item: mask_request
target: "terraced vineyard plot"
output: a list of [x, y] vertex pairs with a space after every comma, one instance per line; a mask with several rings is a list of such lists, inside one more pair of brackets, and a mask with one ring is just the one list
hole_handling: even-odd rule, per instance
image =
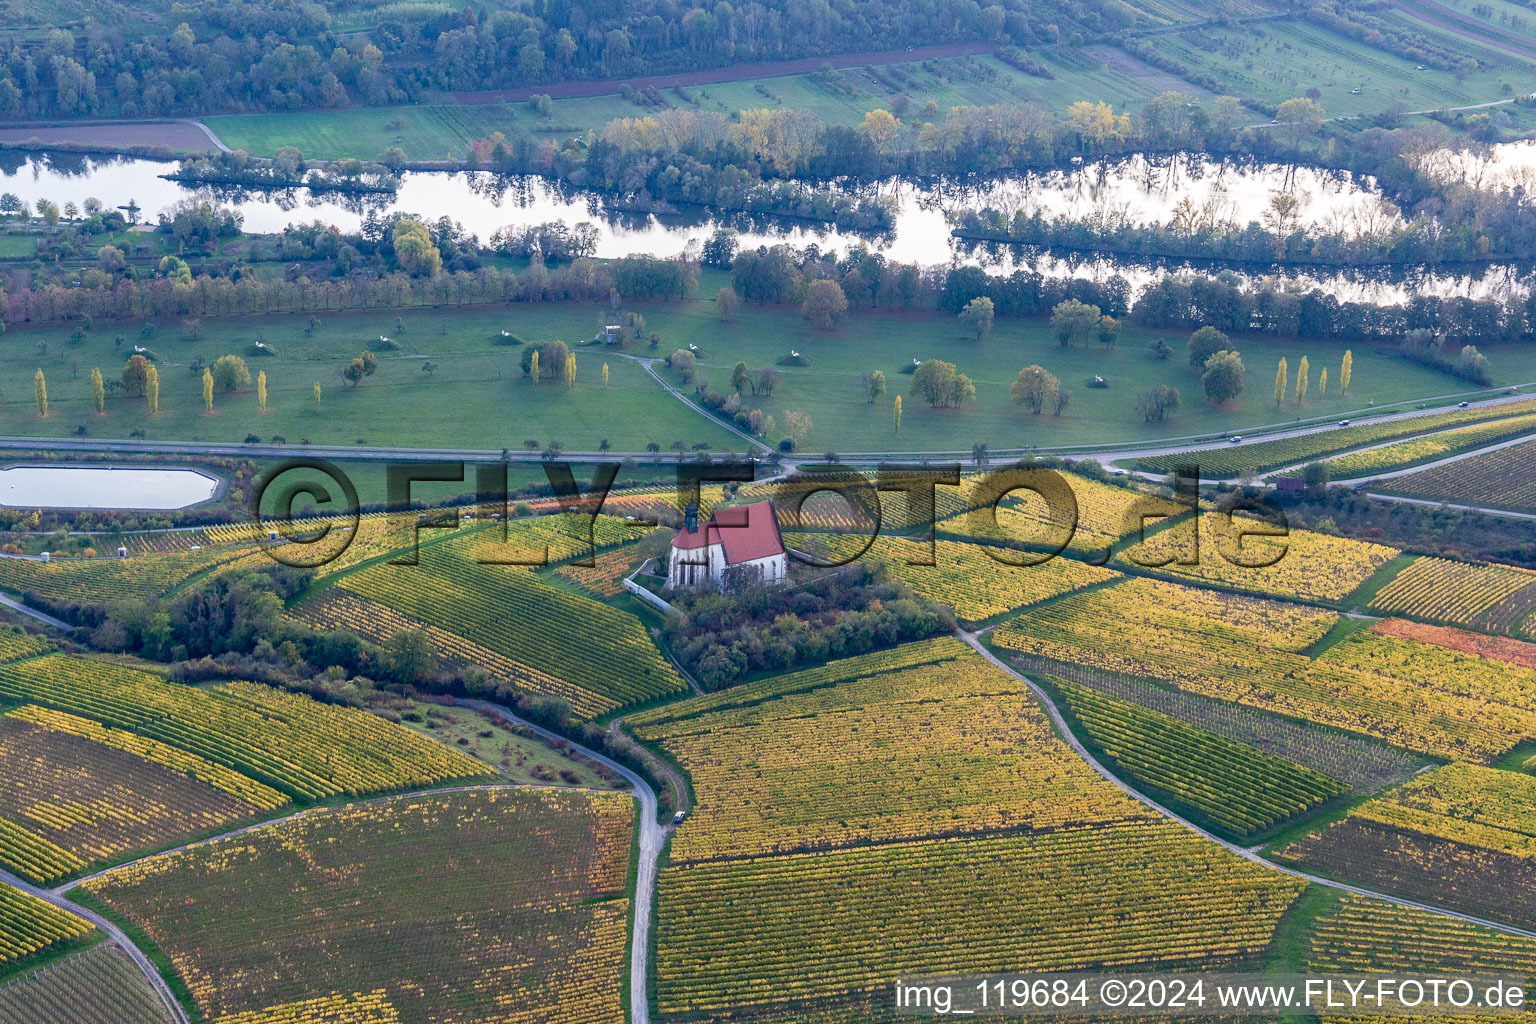
[[1427, 468], [1415, 473], [1371, 484], [1371, 490], [1403, 496], [1524, 511], [1536, 510], [1536, 443], [1527, 443], [1472, 457], [1442, 466]]
[[896, 977], [943, 971], [1066, 970], [1104, 965], [1188, 963], [1205, 969], [1251, 956], [1265, 946], [1281, 913], [1303, 884], [1243, 861], [1167, 822], [1141, 821], [1111, 827], [933, 842], [667, 867], [661, 874], [658, 909], [658, 1000], [664, 1014], [769, 1007], [812, 998], [849, 998], [873, 993]]
[[1369, 610], [1500, 632], [1513, 632], [1536, 607], [1536, 573], [1496, 564], [1473, 564], [1425, 556], [1413, 562], [1380, 590], [1368, 606]]
[[[1157, 525], [1161, 518], [1186, 511], [1185, 507], [1169, 500], [1069, 473], [1059, 475], [1071, 489], [1076, 505], [1076, 520], [1072, 519], [1065, 508], [1054, 509], [1044, 497], [1026, 489], [1015, 490], [998, 502], [995, 487], [984, 483], [984, 477], [965, 477], [960, 488], [939, 487], [936, 496], [939, 533], [953, 539], [1011, 547], [1056, 549], [1071, 530], [1067, 550], [1080, 554], [1097, 554], [1136, 529], [1141, 513], [1153, 518], [1145, 520], [1148, 530]], [[997, 509], [995, 517], [987, 509], [995, 503]]]
[[37, 636], [18, 631], [5, 630], [0, 632], [0, 662], [18, 660], [47, 652], [53, 646], [46, 640]]
[[0, 558], [0, 588], [16, 592], [34, 591], [52, 600], [74, 603], [86, 603], [155, 598], [178, 586], [197, 573], [239, 555], [243, 552], [205, 548], [202, 552], [180, 552], [120, 558], [71, 559], [46, 562], [6, 557]]
[[86, 884], [90, 891], [141, 926], [171, 959], [206, 1018], [286, 1024], [344, 998], [373, 1014], [364, 1020], [422, 1024], [451, 1020], [459, 1024], [512, 1020], [622, 1023], [620, 992], [626, 949], [628, 901], [625, 897], [634, 804], [628, 794], [543, 790], [498, 789], [412, 797], [318, 812], [237, 838], [132, 866]]
[[[1347, 894], [1336, 909], [1320, 917], [1313, 926], [1307, 967], [1310, 971], [1353, 974], [1376, 973], [1454, 977], [1470, 975], [1528, 977], [1536, 975], [1536, 942], [1441, 915]], [[1328, 1014], [1322, 1018], [1332, 1024], [1383, 1019], [1378, 1016], [1351, 1016]], [[1478, 1016], [1479, 1020], [1507, 1021], [1523, 1019], [1524, 1013], [1501, 1016]], [[1393, 1020], [1446, 1021], [1447, 1017], [1407, 1017], [1394, 1015]]]
[[[889, 576], [909, 585], [915, 593], [950, 606], [961, 620], [974, 623], [1120, 576], [1114, 571], [1065, 557], [1052, 558], [1037, 565], [1018, 566], [1001, 559], [1018, 560], [1020, 554], [977, 544], [938, 539], [933, 543], [933, 566], [907, 564], [912, 560], [929, 558], [927, 543], [881, 536], [857, 561], [880, 564]], [[864, 545], [864, 538], [811, 537], [796, 545], [824, 560], [848, 559]]]
[[345, 577], [345, 590], [378, 602], [421, 621], [462, 636], [497, 653], [623, 706], [686, 691], [686, 684], [655, 647], [637, 618], [602, 604], [550, 587], [524, 567], [478, 564], [470, 547], [444, 544], [421, 549], [420, 566], [375, 565]]
[[884, 668], [876, 655], [829, 665], [843, 678], [837, 685], [794, 692], [800, 672], [781, 679], [785, 694], [688, 716], [688, 701], [664, 724], [634, 726], [642, 738], [657, 741], [690, 772], [698, 804], [687, 826], [673, 836], [672, 860], [690, 861], [1009, 829], [1041, 830], [1096, 825], [1146, 817], [1139, 807], [1124, 800], [1055, 736], [1026, 685], [996, 669], [958, 641], [949, 640], [944, 662]]
[[1229, 516], [1212, 510], [1202, 512], [1199, 521], [1198, 564], [1184, 566], [1174, 559], [1193, 557], [1195, 528], [1189, 524], [1171, 526], [1119, 555], [1122, 562], [1149, 567], [1165, 561], [1169, 562], [1149, 570], [1216, 586], [1316, 602], [1339, 603], [1399, 553], [1397, 548], [1293, 528], [1281, 536], [1260, 536], [1274, 527], [1239, 516]]
[[1404, 779], [1432, 762], [1379, 743], [1338, 731], [1298, 723], [1259, 710], [1143, 682], [1032, 659], [1014, 659], [1027, 675], [1061, 675], [1078, 685], [1142, 707], [1303, 766], [1347, 784], [1354, 791], [1369, 795]]
[[594, 565], [589, 567], [567, 564], [555, 570], [555, 574], [562, 579], [575, 583], [596, 597], [604, 599], [618, 596], [625, 592], [621, 581], [629, 572], [635, 559], [630, 552], [621, 549], [605, 552], [594, 557]]
[[116, 748], [7, 717], [0, 717], [0, 865], [33, 883], [44, 884], [96, 862], [210, 832], [256, 814], [260, 809], [187, 775]]
[[1243, 839], [1349, 791], [1343, 783], [1296, 764], [1269, 757], [1256, 750], [1178, 720], [1055, 677], [1050, 682], [1065, 696], [1069, 711], [1093, 745], [1141, 788], [1150, 788], [1155, 795], [1171, 797], [1175, 805], [1191, 809], [1225, 833]]
[[158, 676], [108, 663], [56, 655], [0, 667], [0, 699], [43, 706], [147, 737], [247, 775], [292, 796], [314, 799], [343, 794], [355, 795], [483, 776], [487, 769], [474, 760], [370, 714], [240, 681], [202, 689], [170, 683]]
[[0, 985], [0, 1019], [9, 1024], [170, 1024], [169, 1014], [136, 965], [112, 943], [105, 943]]
[[1342, 479], [1389, 471], [1474, 449], [1536, 431], [1536, 415], [1523, 415], [1472, 426], [1459, 428], [1333, 459], [1328, 463], [1333, 479]]
[[1013, 654], [1163, 682], [1180, 689], [1373, 736], [1414, 751], [1454, 758], [1489, 760], [1536, 735], [1536, 671], [1369, 632], [1348, 636], [1314, 660], [1304, 652], [1333, 628], [1337, 615], [1261, 599], [1218, 594], [1138, 577], [1119, 584], [1066, 596], [1008, 622], [993, 634], [996, 646]]
[[358, 595], [338, 586], [322, 591], [316, 598], [306, 601], [289, 613], [294, 618], [321, 629], [346, 628], [375, 643], [384, 644], [397, 633], [420, 629], [427, 634], [435, 654], [450, 665], [462, 668], [479, 667], [499, 681], [531, 694], [556, 696], [569, 702], [577, 715], [595, 717], [618, 706], [613, 700], [529, 667], [455, 633], [410, 617], [383, 604]]
[[[787, 695], [805, 693], [835, 686], [839, 683], [913, 667], [948, 663], [966, 654], [968, 647], [949, 635], [918, 641], [854, 657], [830, 661], [823, 665], [787, 674], [754, 681], [625, 716], [627, 725], [635, 729], [651, 729], [659, 736], [671, 731], [674, 723], [684, 723], [704, 715], [728, 709], [742, 709]], [[692, 727], [684, 724], [674, 726], [685, 731]]]
[[1536, 412], [1536, 402], [1520, 401], [1376, 422], [1303, 435], [1173, 455], [1145, 457], [1138, 460], [1143, 469], [1159, 472], [1172, 471], [1177, 465], [1193, 463], [1199, 465], [1202, 476], [1208, 479], [1236, 477], [1248, 472], [1262, 472], [1329, 456], [1374, 443], [1415, 436], [1429, 431]]
[[0, 966], [47, 949], [60, 943], [88, 935], [95, 929], [88, 922], [18, 890], [0, 883]]
[[1536, 923], [1536, 913], [1531, 910], [1536, 892], [1536, 777], [1455, 763], [1422, 776], [1351, 811], [1346, 818], [1285, 847], [1278, 855], [1292, 862], [1385, 891], [1528, 928]]
[[372, 992], [347, 995], [339, 994], [302, 1000], [264, 1010], [233, 1014], [219, 1018], [214, 1024], [399, 1024], [400, 1018], [384, 989]]

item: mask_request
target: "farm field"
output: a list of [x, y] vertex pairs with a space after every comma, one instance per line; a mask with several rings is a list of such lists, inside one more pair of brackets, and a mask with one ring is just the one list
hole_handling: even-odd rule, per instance
[[1520, 416], [1536, 410], [1536, 402], [1526, 401], [1430, 413], [1350, 426], [1313, 434], [1246, 443], [1239, 446], [1206, 450], [1185, 454], [1147, 457], [1139, 460], [1144, 469], [1170, 472], [1178, 465], [1194, 462], [1206, 478], [1227, 478], [1290, 466], [1372, 444], [1463, 425]]
[[[1055, 738], [1026, 687], [992, 667], [954, 639], [942, 638], [751, 683], [635, 715], [629, 720], [639, 736], [658, 744], [689, 770], [699, 804], [673, 842], [672, 863], [661, 872], [658, 912], [658, 997], [663, 1013], [755, 1012], [795, 1004], [857, 1005], [894, 971], [1072, 967], [1109, 963], [1239, 960], [1264, 946], [1279, 914], [1300, 889], [1288, 879], [1260, 872], [1131, 804]], [[1238, 919], [1229, 913], [1240, 902], [1251, 911]], [[744, 919], [736, 909], [749, 902], [755, 912]], [[922, 901], [901, 895], [921, 885]], [[964, 928], [952, 914], [964, 905]]]
[[170, 1024], [170, 1016], [137, 967], [114, 944], [105, 943], [0, 984], [0, 1019], [10, 1024]]
[[731, 702], [689, 715], [687, 702], [656, 725], [639, 716], [631, 722], [639, 738], [658, 742], [691, 773], [698, 804], [690, 826], [673, 837], [672, 860], [686, 862], [1000, 830], [1040, 831], [1142, 818], [1138, 809], [1115, 796], [1069, 750], [1054, 739], [1028, 688], [994, 669], [959, 641], [947, 639], [854, 658], [734, 689]]
[[[1536, 690], [1536, 672], [1433, 646], [1367, 632], [1353, 632], [1314, 658], [1307, 653], [1338, 621], [1336, 614], [1262, 599], [1219, 594], [1146, 579], [1134, 580], [1065, 597], [1005, 623], [993, 635], [993, 644], [1009, 656], [1038, 657], [1106, 672], [1153, 680], [1188, 691], [1376, 737], [1410, 750], [1435, 756], [1489, 760], [1536, 735], [1536, 717], [1530, 710]], [[1134, 649], [1124, 645], [1128, 634], [1139, 638]]]
[[1418, 472], [1371, 484], [1373, 490], [1402, 496], [1523, 511], [1536, 510], [1536, 441], [1470, 457], [1444, 466], [1427, 468]]
[[1335, 458], [1328, 462], [1331, 478], [1342, 479], [1392, 471], [1485, 446], [1536, 431], [1536, 415], [1527, 414], [1477, 425], [1453, 429], [1411, 440]]
[[1134, 704], [1160, 716], [1186, 723], [1203, 733], [1211, 733], [1245, 747], [1251, 747], [1277, 759], [1288, 761], [1347, 784], [1354, 792], [1369, 795], [1405, 779], [1433, 762], [1362, 737], [1298, 722], [1260, 710], [1136, 680], [1029, 658], [1014, 658], [1019, 668], [1036, 680], [1053, 675], [1067, 679], [1081, 689], [1090, 689], [1119, 702]]
[[342, 794], [357, 795], [486, 775], [486, 767], [472, 759], [368, 713], [331, 705], [253, 683], [234, 681], [203, 689], [177, 684], [147, 672], [61, 654], [0, 667], [0, 701], [37, 705], [135, 733], [231, 769], [292, 796], [314, 800]]
[[1536, 814], [1536, 779], [1524, 774], [1455, 763], [1419, 777], [1351, 811], [1348, 816], [1280, 849], [1275, 855], [1294, 864], [1400, 896], [1427, 901], [1528, 928], [1535, 921], [1528, 894], [1536, 891]]
[[0, 967], [70, 941], [80, 939], [94, 932], [94, 927], [82, 919], [7, 885], [0, 884]]
[[[1407, 59], [1300, 20], [1288, 20], [1259, 26], [1226, 28], [1204, 27], [1158, 38], [1159, 49], [1197, 73], [1212, 75], [1231, 93], [1273, 105], [1300, 94], [1309, 86], [1318, 88], [1327, 115], [1374, 114], [1399, 101], [1412, 111], [1470, 104], [1501, 98], [1499, 68], [1480, 68], [1460, 82], [1449, 70], [1424, 68]], [[1529, 65], [1505, 53], [1500, 59], [1512, 71], [1529, 73]], [[1495, 63], [1479, 54], [1480, 64]]]
[[[248, 434], [324, 443], [521, 449], [526, 439], [561, 442], [567, 451], [594, 451], [605, 437], [616, 451], [642, 451], [652, 441], [667, 451], [675, 440], [741, 451], [745, 442], [664, 392], [639, 364], [619, 353], [575, 345], [578, 371], [575, 389], [529, 382], [518, 367], [519, 349], [490, 342], [502, 329], [528, 341], [584, 341], [611, 318], [605, 305], [573, 302], [370, 312], [317, 312], [318, 327], [307, 334], [308, 314], [202, 318], [196, 341], [169, 323], [145, 344], [157, 354], [162, 380], [159, 414], [149, 417], [142, 400], [111, 395], [101, 418], [91, 412], [88, 374], [93, 366], [115, 380], [124, 360], [106, 328], [70, 345], [71, 329], [15, 326], [7, 336], [30, 349], [46, 342], [47, 355], [0, 370], [0, 428], [15, 436], [61, 436], [85, 425], [89, 437], [126, 437], [137, 428], [149, 439], [241, 442]], [[1015, 445], [1070, 446], [1240, 429], [1276, 421], [1273, 405], [1254, 387], [1225, 409], [1188, 399], [1183, 413], [1149, 426], [1133, 409], [1135, 392], [1152, 383], [1172, 383], [1193, 397], [1200, 383], [1190, 370], [1153, 359], [1146, 346], [1157, 337], [1181, 347], [1188, 335], [1125, 326], [1114, 350], [1095, 345], [1061, 349], [1045, 320], [999, 318], [988, 341], [979, 345], [950, 315], [855, 311], [833, 332], [812, 331], [796, 307], [743, 305], [724, 332], [712, 298], [730, 275], [704, 270], [696, 297], [639, 306], [660, 347], [632, 346], [626, 354], [651, 359], [695, 343], [705, 370], [717, 383], [727, 380], [736, 361], [771, 366], [795, 348], [813, 359], [810, 367], [784, 367], [784, 381], [771, 396], [752, 396], [746, 407], [759, 407], [784, 428], [787, 410], [810, 413], [814, 424], [805, 444], [812, 451], [947, 450], [966, 454], [977, 440], [1007, 438]], [[1467, 389], [1464, 384], [1442, 373], [1356, 345], [1352, 391], [1307, 402], [1306, 416], [1333, 416]], [[908, 391], [909, 379], [898, 372], [914, 358], [946, 358], [976, 381], [977, 401], [959, 409], [932, 409]], [[260, 412], [253, 391], [215, 394], [213, 413], [205, 415], [194, 361], [209, 363], [230, 352], [269, 375], [269, 410]], [[1009, 390], [1021, 366], [1039, 362], [1075, 391], [1072, 407], [1062, 416], [1032, 416], [1013, 401]], [[1294, 342], [1255, 335], [1236, 339], [1250, 368], [1310, 353], [1314, 363], [1336, 365], [1347, 345], [1316, 341], [1300, 352]], [[380, 336], [392, 338], [401, 349], [379, 352], [380, 370], [354, 388], [346, 386], [338, 371]], [[1529, 380], [1533, 355], [1515, 345], [1483, 346], [1500, 380]], [[871, 405], [857, 384], [860, 373], [883, 369], [891, 392]], [[39, 420], [32, 399], [33, 374], [40, 367], [49, 383], [50, 416]], [[899, 436], [894, 432], [890, 403], [898, 391], [907, 403]], [[1078, 385], [1097, 374], [1112, 381], [1108, 391]], [[312, 386], [322, 383], [322, 409], [315, 411]], [[248, 356], [258, 340], [276, 355]], [[608, 388], [599, 382], [603, 362], [611, 368]], [[411, 417], [395, 415], [401, 402], [411, 404]]]
[[[467, 537], [421, 549], [419, 566], [375, 565], [345, 576], [340, 585], [345, 591], [469, 640], [548, 677], [563, 681], [567, 686], [556, 694], [571, 697], [585, 715], [684, 691], [687, 686], [658, 651], [635, 617], [547, 584], [526, 568], [513, 565], [479, 564], [478, 558], [528, 557], [519, 544], [503, 545], [489, 537]], [[576, 621], [583, 624], [579, 635], [569, 629]]]
[[1197, 527], [1187, 522], [1157, 532], [1142, 542], [1119, 553], [1118, 560], [1193, 583], [1319, 603], [1339, 604], [1399, 553], [1394, 547], [1293, 528], [1276, 537], [1273, 524], [1243, 515], [1207, 510], [1199, 516]]
[[113, 746], [38, 726], [16, 717], [0, 717], [0, 865], [34, 883], [48, 883], [98, 862], [221, 829], [271, 808], [249, 803], [196, 778]]
[[400, 715], [406, 727], [470, 754], [497, 771], [510, 783], [535, 785], [575, 786], [593, 789], [612, 788], [614, 781], [606, 770], [575, 754], [561, 751], [535, 738], [520, 727], [502, 720], [500, 716], [421, 700], [407, 700], [390, 710]]
[[412, 797], [317, 812], [239, 838], [148, 861], [86, 884], [92, 894], [139, 925], [171, 959], [207, 1020], [286, 1021], [326, 1007], [371, 1008], [372, 1019], [425, 1024], [453, 1006], [456, 1022], [551, 1018], [617, 1024], [623, 1020], [619, 983], [626, 950], [628, 900], [625, 895], [633, 814], [629, 795], [547, 790], [499, 789]]
[[[1339, 973], [1408, 972], [1437, 972], [1528, 977], [1536, 968], [1536, 942], [1527, 938], [1503, 933], [1452, 918], [1353, 895], [1345, 895], [1314, 922], [1308, 941], [1307, 970]], [[1372, 1017], [1328, 1014], [1321, 1018], [1331, 1024], [1368, 1020]], [[1425, 1021], [1432, 1018], [1394, 1015], [1397, 1020]], [[1516, 1020], [1516, 1014], [1491, 1019]]]
[[856, 999], [890, 983], [890, 977], [941, 971], [1058, 970], [1137, 963], [1211, 965], [1244, 961], [1264, 948], [1280, 915], [1303, 885], [1248, 864], [1166, 822], [1137, 821], [1111, 827], [1019, 834], [673, 866], [663, 870], [659, 895], [658, 998], [665, 1014], [767, 1008], [794, 1000]]
[[1104, 754], [1112, 766], [1155, 796], [1171, 798], [1177, 809], [1188, 809], [1222, 833], [1243, 840], [1343, 794], [1350, 788], [1343, 783], [1297, 764], [1284, 761], [1179, 720], [1059, 678], [1047, 677], [1049, 684], [1065, 697], [1065, 705], [1086, 740]]
[[1536, 573], [1498, 564], [1474, 564], [1424, 556], [1411, 563], [1375, 594], [1367, 610], [1504, 633], [1517, 632], [1536, 607]]

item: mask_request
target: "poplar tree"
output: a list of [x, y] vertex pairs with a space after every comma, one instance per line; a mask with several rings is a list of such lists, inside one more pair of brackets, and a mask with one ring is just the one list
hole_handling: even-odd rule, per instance
[[93, 408], [99, 416], [104, 413], [105, 397], [104, 381], [99, 368], [93, 368], [91, 372], [90, 386]]
[[1286, 358], [1282, 357], [1279, 361], [1275, 381], [1275, 397], [1276, 407], [1279, 408], [1283, 402], [1287, 388], [1288, 378], [1288, 363]]
[[149, 415], [155, 415], [158, 411], [159, 387], [159, 377], [157, 369], [152, 365], [147, 369], [145, 391]]

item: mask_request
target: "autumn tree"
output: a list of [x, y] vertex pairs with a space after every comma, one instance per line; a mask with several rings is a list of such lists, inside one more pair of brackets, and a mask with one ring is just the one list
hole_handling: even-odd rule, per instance
[[847, 298], [840, 284], [829, 279], [817, 279], [808, 285], [801, 313], [816, 327], [823, 330], [831, 330], [848, 307]]
[[1076, 137], [1082, 154], [1088, 154], [1112, 147], [1125, 140], [1131, 129], [1130, 116], [1115, 113], [1110, 105], [1104, 102], [1076, 101], [1068, 107], [1065, 125], [1068, 132]]
[[121, 373], [121, 383], [126, 393], [133, 397], [142, 397], [145, 393], [149, 371], [152, 367], [149, 361], [143, 354], [135, 354], [127, 360]]
[[145, 386], [145, 394], [147, 410], [150, 415], [155, 415], [158, 411], [159, 394], [160, 386], [158, 370], [151, 364], [147, 371]]
[[40, 417], [46, 417], [48, 413], [48, 401], [45, 375], [39, 367], [36, 372], [34, 379], [34, 393], [36, 406]]
[[203, 399], [205, 406], [205, 412], [211, 413], [213, 406], [213, 401], [215, 382], [210, 368], [204, 368], [201, 386]]
[[321, 385], [318, 381], [313, 384], [313, 393], [315, 409], [316, 414], [322, 412], [322, 396], [323, 390]]
[[1084, 303], [1074, 299], [1068, 299], [1054, 306], [1050, 322], [1056, 338], [1062, 347], [1070, 347], [1078, 341], [1086, 342], [1098, 328], [1101, 312], [1098, 306]]
[[609, 366], [605, 361], [601, 368], [601, 382], [603, 387], [607, 389], [609, 382]]
[[261, 371], [258, 375], [257, 382], [257, 394], [259, 407], [262, 411], [266, 411], [267, 407], [267, 378], [265, 372]]
[[1328, 370], [1325, 366], [1320, 372], [1319, 381], [1319, 397], [1326, 397], [1328, 378]]
[[571, 354], [566, 357], [563, 368], [563, 378], [567, 391], [573, 390], [577, 375], [577, 365], [575, 356]]
[[909, 390], [929, 401], [930, 406], [958, 406], [975, 397], [975, 387], [968, 375], [957, 373], [954, 364], [943, 360], [931, 359], [920, 364], [914, 372]]
[[985, 340], [993, 326], [995, 311], [993, 300], [986, 296], [978, 296], [969, 301], [958, 316], [974, 330], [978, 342]]
[[1309, 388], [1309, 360], [1307, 356], [1303, 355], [1298, 365], [1295, 395], [1297, 405], [1301, 404], [1304, 400]]
[[733, 289], [729, 286], [720, 288], [716, 295], [717, 315], [722, 322], [729, 322], [734, 320], [737, 314], [739, 306], [739, 301]]
[[878, 109], [867, 112], [860, 127], [861, 132], [878, 155], [884, 158], [890, 146], [900, 134], [900, 125], [896, 118], [888, 110]]
[[1340, 389], [1342, 393], [1347, 393], [1350, 387], [1352, 376], [1352, 350], [1346, 350], [1342, 359], [1340, 375]]
[[1054, 405], [1061, 388], [1059, 379], [1039, 365], [1029, 365], [1020, 370], [1011, 387], [1011, 392], [1015, 401], [1030, 409], [1033, 414], [1038, 415], [1049, 405]]
[[90, 384], [92, 404], [96, 413], [100, 415], [104, 413], [105, 395], [104, 380], [99, 368], [93, 368], [91, 372]]
[[886, 379], [883, 371], [875, 370], [861, 375], [859, 379], [860, 386], [871, 404], [886, 392]]
[[1293, 98], [1280, 104], [1276, 111], [1274, 119], [1278, 129], [1288, 141], [1293, 157], [1299, 155], [1301, 142], [1320, 128], [1324, 117], [1324, 111], [1320, 104], [1309, 98]]
[[894, 432], [899, 433], [902, 415], [902, 395], [895, 395], [893, 406]]
[[785, 423], [788, 434], [797, 450], [801, 446], [812, 430], [812, 421], [808, 414], [788, 410], [785, 414]]
[[1288, 360], [1283, 356], [1278, 363], [1274, 390], [1276, 407], [1278, 408], [1282, 405], [1288, 386]]
[[242, 357], [231, 354], [227, 354], [216, 359], [210, 370], [215, 385], [222, 391], [237, 391], [249, 386], [253, 379]]
[[392, 244], [396, 260], [404, 272], [414, 277], [430, 277], [440, 273], [442, 265], [441, 254], [425, 225], [409, 218], [401, 218], [395, 222], [392, 234]]
[[739, 394], [744, 393], [749, 386], [749, 378], [748, 369], [745, 363], [738, 361], [733, 368], [730, 378], [730, 385], [733, 391]]

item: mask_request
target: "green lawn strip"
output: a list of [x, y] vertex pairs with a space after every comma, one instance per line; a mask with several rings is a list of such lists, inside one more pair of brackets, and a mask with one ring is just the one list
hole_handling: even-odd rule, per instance
[[1533, 769], [1526, 766], [1526, 762], [1536, 756], [1536, 741], [1528, 741], [1517, 745], [1490, 763], [1490, 767], [1507, 771], [1533, 773]]
[[1331, 628], [1319, 639], [1299, 652], [1310, 658], [1316, 659], [1342, 641], [1358, 632], [1370, 628], [1371, 620], [1354, 618], [1349, 616], [1340, 616]]
[[[1310, 882], [1282, 915], [1261, 960], [1260, 969], [1264, 974], [1307, 974], [1310, 968], [1313, 930], [1320, 919], [1338, 908], [1344, 896], [1343, 890]], [[1300, 1012], [1279, 1014], [1279, 1020], [1285, 1024], [1311, 1024], [1317, 1020], [1317, 1015]]]
[[131, 919], [121, 914], [88, 890], [76, 886], [64, 894], [65, 899], [96, 912], [120, 928], [133, 944], [142, 951], [156, 968], [187, 1015], [192, 1024], [200, 1024], [204, 1019], [196, 1004], [190, 989], [175, 968], [169, 956], [155, 944], [144, 929]]
[[1419, 558], [1417, 554], [1402, 552], [1382, 565], [1343, 600], [1342, 604], [1349, 609], [1364, 612], [1383, 588], [1387, 585], [1404, 569]]

